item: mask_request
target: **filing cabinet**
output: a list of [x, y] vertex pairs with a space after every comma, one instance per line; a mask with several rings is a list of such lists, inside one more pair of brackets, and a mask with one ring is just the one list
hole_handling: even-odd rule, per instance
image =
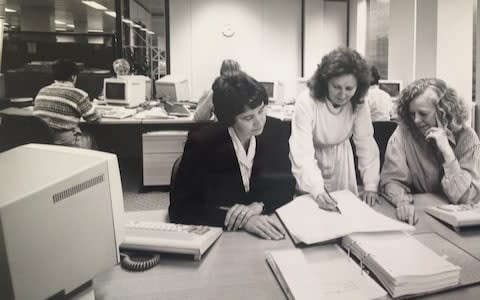
[[142, 141], [143, 151], [142, 155], [143, 161], [143, 186], [169, 185], [170, 183], [171, 170], [175, 161], [183, 152], [185, 142], [187, 138], [188, 131], [155, 131], [142, 134]]

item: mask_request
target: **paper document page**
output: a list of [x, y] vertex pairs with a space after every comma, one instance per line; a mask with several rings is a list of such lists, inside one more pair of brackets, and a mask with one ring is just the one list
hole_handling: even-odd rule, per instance
[[320, 209], [317, 204], [310, 195], [304, 195], [297, 197], [289, 203], [277, 209], [277, 213], [294, 239], [304, 243], [309, 244], [331, 240], [356, 232], [402, 231], [413, 231], [414, 227], [405, 223], [387, 217], [377, 212], [370, 207], [349, 191], [338, 191], [330, 194], [337, 200], [341, 215], [337, 212]]
[[[408, 233], [402, 232], [396, 232], [392, 233], [358, 234], [349, 235], [348, 239], [356, 244], [354, 247], [361, 249], [363, 253], [366, 253], [393, 278], [399, 278], [407, 276], [425, 276], [460, 270], [460, 268], [441, 257], [432, 250], [424, 245]], [[347, 248], [349, 244], [345, 244]]]
[[299, 249], [275, 250], [267, 253], [267, 260], [270, 265], [275, 264], [275, 270], [281, 274], [274, 274], [281, 277], [280, 281], [288, 286], [283, 288], [287, 291], [287, 296], [292, 299], [339, 299], [384, 299], [387, 293], [365, 273], [363, 273], [355, 262], [337, 245], [326, 245], [328, 246], [315, 247], [313, 255], [306, 255], [305, 252]]

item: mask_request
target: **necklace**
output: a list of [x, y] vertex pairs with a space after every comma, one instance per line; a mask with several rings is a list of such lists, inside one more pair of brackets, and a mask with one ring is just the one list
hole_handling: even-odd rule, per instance
[[338, 115], [342, 112], [345, 105], [338, 107], [340, 108], [335, 108], [328, 98], [324, 101], [326, 101], [326, 105], [329, 112], [334, 115]]

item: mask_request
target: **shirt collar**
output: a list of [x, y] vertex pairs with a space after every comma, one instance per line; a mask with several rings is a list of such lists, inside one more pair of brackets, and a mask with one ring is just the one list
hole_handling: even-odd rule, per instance
[[254, 136], [251, 137], [249, 143], [248, 152], [246, 152], [234, 129], [232, 127], [228, 127], [228, 132], [232, 140], [233, 145], [236, 153], [238, 161], [250, 169], [253, 164], [253, 160], [255, 155], [256, 149], [256, 140]]
[[54, 83], [56, 85], [68, 87], [74, 87], [74, 86], [73, 82], [69, 81], [61, 81], [55, 80]]

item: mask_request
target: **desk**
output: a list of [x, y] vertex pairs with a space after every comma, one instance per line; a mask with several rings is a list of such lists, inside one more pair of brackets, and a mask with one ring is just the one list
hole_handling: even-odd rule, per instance
[[[265, 259], [265, 250], [288, 248], [295, 247], [290, 239], [278, 241], [268, 241], [257, 238], [245, 232], [224, 232], [220, 238], [212, 247], [200, 262], [194, 261], [188, 257], [164, 254], [159, 266], [143, 273], [131, 273], [123, 270], [118, 266], [97, 276], [94, 280], [95, 295], [97, 300], [106, 299], [286, 299]], [[444, 300], [455, 299], [480, 299], [480, 285], [478, 284], [418, 298]], [[436, 224], [425, 215], [421, 214], [420, 224], [425, 223], [416, 230], [415, 234], [434, 232], [446, 236], [446, 228], [452, 236], [452, 242], [468, 243], [470, 237], [465, 237], [447, 228], [442, 224]], [[416, 202], [420, 208], [443, 200], [427, 195], [419, 195]], [[395, 209], [387, 202], [374, 208], [390, 216], [395, 216]], [[423, 238], [423, 242], [428, 244], [428, 238]]]

